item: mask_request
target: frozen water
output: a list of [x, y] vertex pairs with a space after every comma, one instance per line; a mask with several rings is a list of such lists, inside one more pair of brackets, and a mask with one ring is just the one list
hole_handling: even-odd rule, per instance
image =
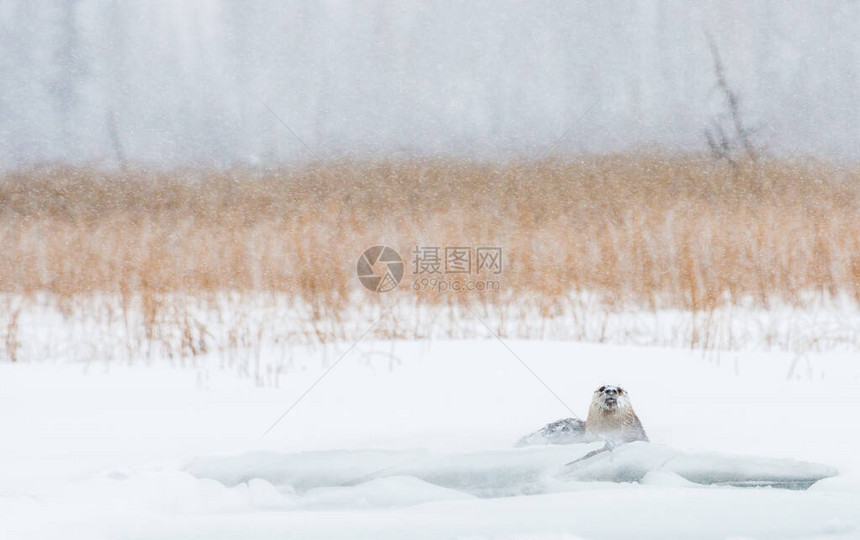
[[[186, 470], [196, 477], [214, 479], [229, 486], [258, 479], [301, 492], [328, 488], [346, 490], [350, 487], [371, 485], [378, 488], [380, 479], [392, 478], [420, 480], [419, 486], [428, 484], [481, 497], [513, 496], [559, 491], [564, 482], [581, 481], [638, 482], [652, 474], [648, 483], [653, 483], [656, 474], [669, 473], [694, 484], [806, 488], [824, 478], [835, 476], [837, 472], [833, 467], [790, 460], [700, 452], [686, 452], [661, 445], [638, 442], [620, 446], [576, 463], [567, 464], [604, 445], [600, 443], [542, 447], [522, 450], [452, 454], [421, 452], [370, 451], [346, 452], [318, 452], [293, 454], [255, 453], [227, 457], [201, 458], [192, 462]], [[582, 489], [575, 485], [570, 489]]]

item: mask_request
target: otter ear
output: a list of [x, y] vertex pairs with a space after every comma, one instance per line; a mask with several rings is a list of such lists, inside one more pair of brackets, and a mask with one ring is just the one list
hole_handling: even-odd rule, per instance
[[597, 389], [597, 392], [601, 393], [604, 392], [605, 388], [606, 388], [605, 386], [601, 386], [601, 387]]

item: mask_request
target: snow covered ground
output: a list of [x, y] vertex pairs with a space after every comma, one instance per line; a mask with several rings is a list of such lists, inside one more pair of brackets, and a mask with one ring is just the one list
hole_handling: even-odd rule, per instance
[[[796, 354], [760, 351], [708, 353], [679, 349], [540, 341], [505, 342], [577, 415], [584, 416], [592, 390], [603, 383], [625, 385], [652, 441], [649, 452], [676, 452], [744, 464], [751, 469], [817, 467], [761, 458], [800, 460], [835, 468], [839, 473], [804, 490], [701, 485], [684, 478], [682, 467], [653, 465], [638, 482], [615, 482], [564, 475], [564, 465], [592, 447], [512, 448], [519, 436], [570, 413], [497, 339], [482, 340], [361, 342], [262, 439], [262, 435], [350, 344], [299, 350], [276, 385], [263, 386], [203, 358], [196, 368], [175, 368], [156, 360], [151, 365], [65, 362], [0, 363], [0, 538], [507, 538], [860, 538], [860, 365], [854, 352], [837, 351], [808, 353], [799, 366]], [[608, 458], [617, 465], [625, 458], [620, 452]], [[284, 355], [284, 351], [266, 350], [263, 355]]]

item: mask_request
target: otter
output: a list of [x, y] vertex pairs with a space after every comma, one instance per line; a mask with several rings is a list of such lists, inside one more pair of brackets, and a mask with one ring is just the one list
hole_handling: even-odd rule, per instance
[[605, 385], [598, 388], [593, 395], [585, 423], [578, 418], [566, 418], [551, 423], [519, 440], [515, 446], [519, 447], [546, 444], [569, 444], [602, 441], [612, 445], [635, 441], [649, 441], [641, 422], [633, 409], [627, 392], [619, 386]]
[[639, 419], [634, 411], [627, 393], [624, 389], [618, 386], [602, 386], [594, 392], [585, 424], [585, 438], [590, 441], [597, 440], [604, 440], [618, 443], [649, 440]]

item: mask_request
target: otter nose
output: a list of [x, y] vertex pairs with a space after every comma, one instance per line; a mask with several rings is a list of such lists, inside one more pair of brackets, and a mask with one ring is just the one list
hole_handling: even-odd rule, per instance
[[607, 388], [604, 393], [607, 395], [612, 396], [617, 395], [617, 390], [613, 388]]

